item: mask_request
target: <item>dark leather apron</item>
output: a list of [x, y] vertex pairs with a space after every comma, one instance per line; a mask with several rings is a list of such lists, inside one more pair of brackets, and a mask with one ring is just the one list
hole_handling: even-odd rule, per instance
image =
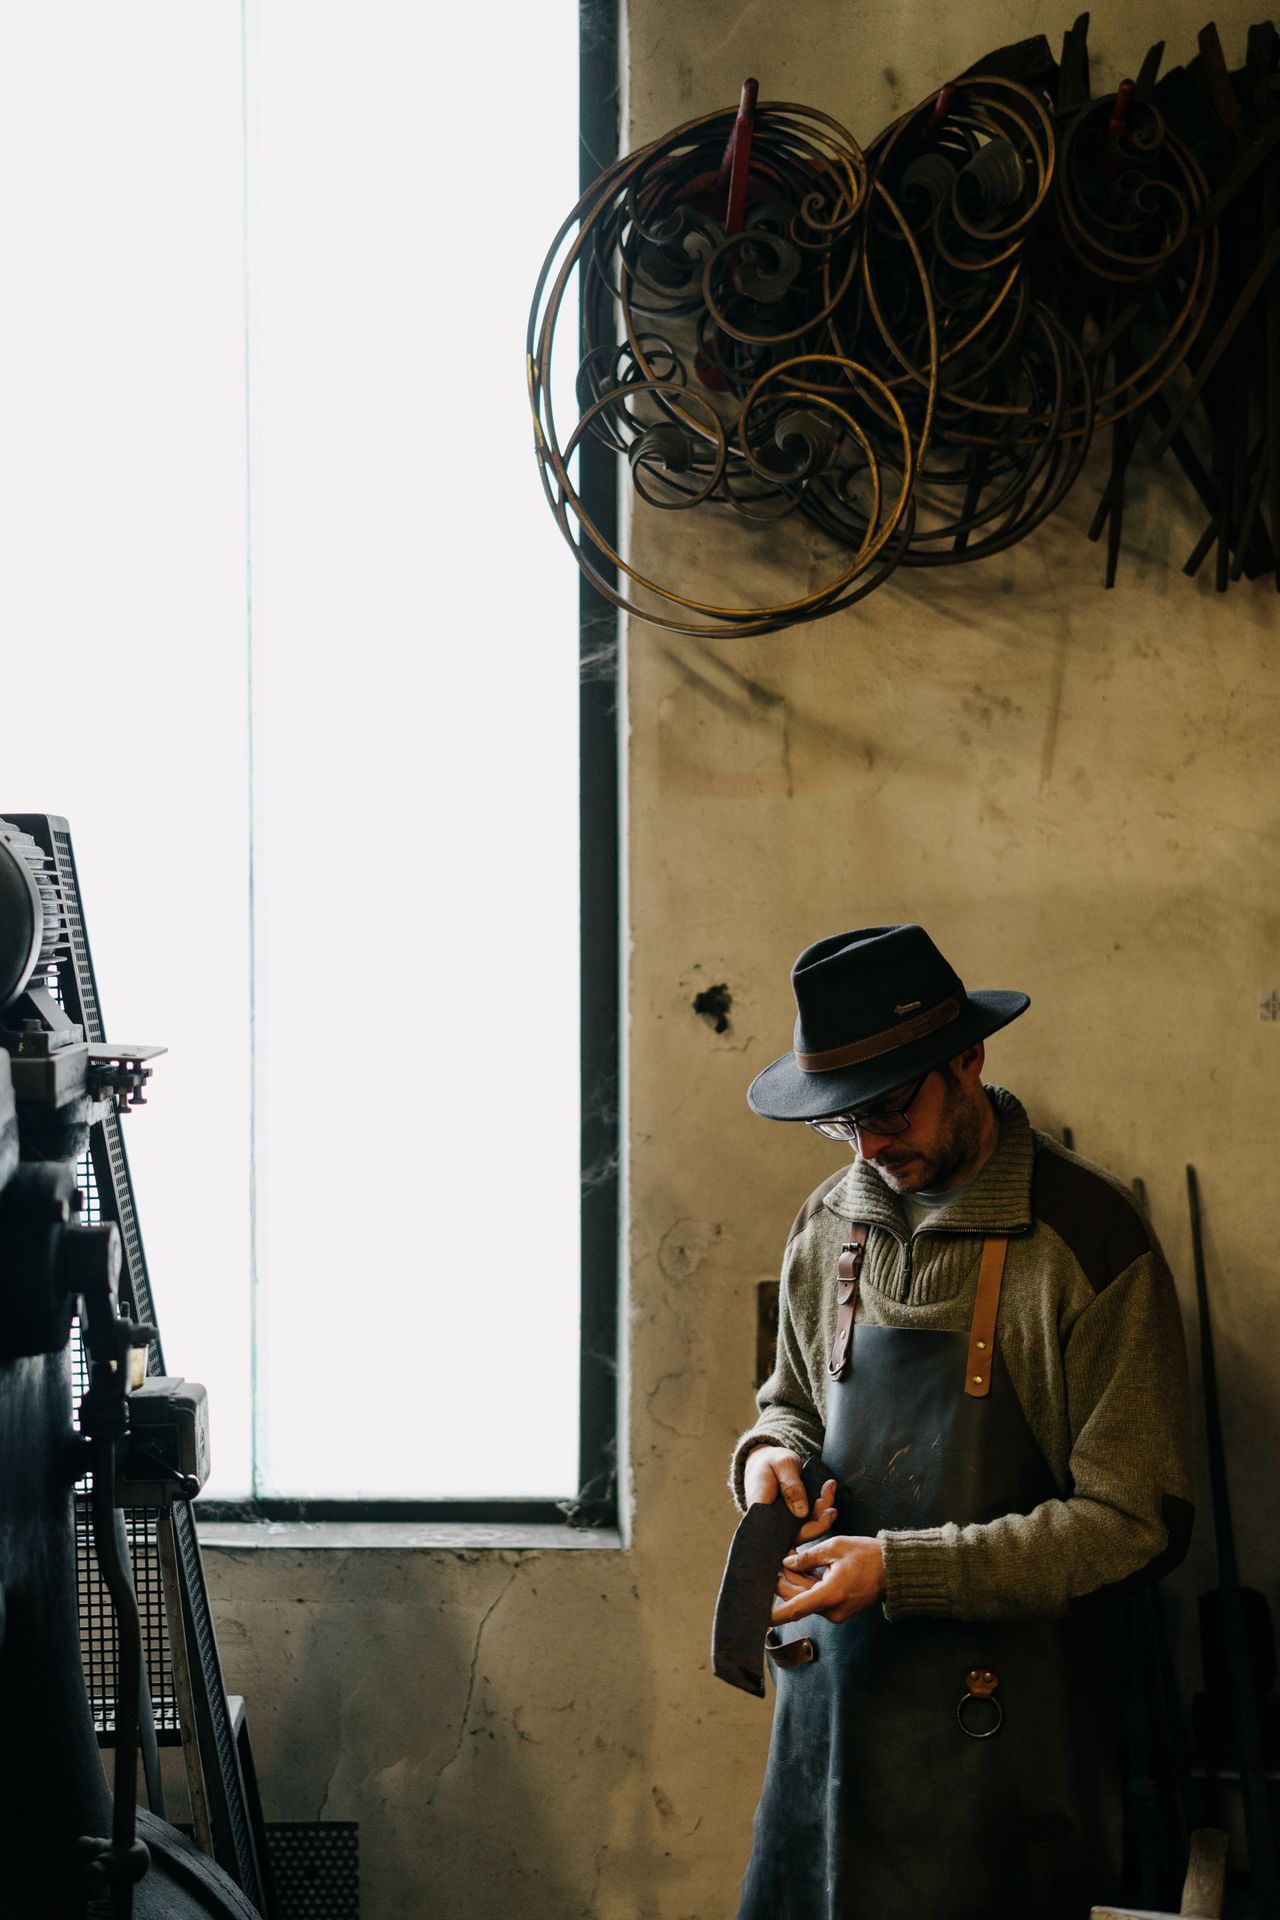
[[[769, 1758], [737, 1920], [1084, 1920], [1090, 1905], [1115, 1894], [1119, 1863], [1119, 1775], [1107, 1732], [1101, 1637], [1085, 1623], [1042, 1620], [988, 1623], [918, 1617], [890, 1624], [878, 1605], [839, 1625], [811, 1614], [770, 1634], [778, 1689]], [[973, 1329], [968, 1334], [853, 1325], [860, 1245], [846, 1247], [841, 1263], [841, 1324], [833, 1351], [823, 1458], [839, 1485], [837, 1531], [856, 1535], [988, 1522], [1061, 1496], [995, 1351], [994, 1329], [1004, 1242], [987, 1241]]]

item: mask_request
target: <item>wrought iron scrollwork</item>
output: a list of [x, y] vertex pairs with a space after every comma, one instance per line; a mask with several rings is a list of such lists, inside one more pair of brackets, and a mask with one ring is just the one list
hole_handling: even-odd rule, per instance
[[[897, 568], [967, 563], [1011, 546], [1054, 511], [1079, 476], [1095, 430], [1112, 431], [1112, 471], [1092, 533], [1109, 527], [1107, 581], [1115, 577], [1126, 468], [1143, 433], [1174, 455], [1214, 516], [1209, 535], [1236, 572], [1273, 566], [1280, 501], [1276, 426], [1280, 81], [1275, 32], [1251, 33], [1245, 108], [1209, 28], [1197, 63], [1157, 81], [1162, 47], [1110, 96], [1089, 99], [1083, 20], [1055, 62], [1042, 38], [998, 51], [885, 128], [865, 149], [831, 116], [790, 102], [758, 103], [749, 81], [739, 108], [700, 116], [615, 164], [584, 195], [559, 230], [536, 286], [526, 346], [538, 468], [558, 526], [604, 597], [672, 631], [703, 635], [770, 632], [853, 604]], [[636, 496], [652, 512], [710, 512], [754, 528], [795, 516], [821, 536], [825, 570], [810, 543], [793, 593], [767, 604], [717, 605], [682, 580], [648, 577], [592, 525], [575, 485], [576, 455], [586, 435], [626, 462]], [[1209, 416], [1223, 327], [1254, 353], [1247, 372], [1232, 366], [1234, 420], [1258, 456], [1249, 488]], [[583, 323], [573, 428], [561, 431], [552, 398], [555, 348], [576, 276], [581, 274]], [[1238, 287], [1246, 266], [1230, 228], [1256, 200], [1264, 217], [1263, 266]], [[1224, 259], [1237, 271], [1226, 311]]]

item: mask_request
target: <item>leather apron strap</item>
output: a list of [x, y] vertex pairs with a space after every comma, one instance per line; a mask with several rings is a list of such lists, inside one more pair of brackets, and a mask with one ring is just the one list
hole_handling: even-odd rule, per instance
[[865, 1252], [869, 1229], [866, 1224], [851, 1223], [838, 1260], [837, 1273], [837, 1320], [829, 1361], [829, 1375], [834, 1380], [843, 1379], [848, 1371], [852, 1333], [856, 1315], [858, 1283]]
[[[985, 1397], [989, 1392], [995, 1345], [995, 1334], [1008, 1241], [1006, 1236], [991, 1236], [984, 1240], [971, 1325], [964, 1390], [971, 1397]], [[859, 1282], [869, 1230], [865, 1223], [851, 1223], [839, 1257], [837, 1269], [837, 1320], [827, 1371], [833, 1380], [843, 1380], [848, 1373]]]
[[984, 1397], [989, 1393], [995, 1346], [995, 1334], [1007, 1247], [1007, 1236], [988, 1237], [984, 1242], [971, 1327], [966, 1369], [965, 1393], [972, 1397]]

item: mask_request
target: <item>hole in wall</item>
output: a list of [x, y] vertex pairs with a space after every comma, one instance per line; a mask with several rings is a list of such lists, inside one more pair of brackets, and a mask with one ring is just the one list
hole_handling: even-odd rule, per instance
[[698, 993], [692, 1003], [694, 1012], [709, 1022], [718, 1035], [729, 1031], [729, 1013], [732, 1006], [732, 995], [726, 983], [717, 983]]

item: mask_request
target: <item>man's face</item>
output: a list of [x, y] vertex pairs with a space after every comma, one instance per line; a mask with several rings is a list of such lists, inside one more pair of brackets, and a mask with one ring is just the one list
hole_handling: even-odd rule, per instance
[[[877, 1134], [872, 1127], [858, 1125], [858, 1152], [894, 1193], [940, 1189], [962, 1175], [978, 1153], [982, 1139], [982, 1113], [972, 1092], [949, 1065], [932, 1071], [908, 1108], [909, 1125], [905, 1133]], [[874, 1103], [881, 1113], [901, 1107], [911, 1092], [911, 1082]]]

